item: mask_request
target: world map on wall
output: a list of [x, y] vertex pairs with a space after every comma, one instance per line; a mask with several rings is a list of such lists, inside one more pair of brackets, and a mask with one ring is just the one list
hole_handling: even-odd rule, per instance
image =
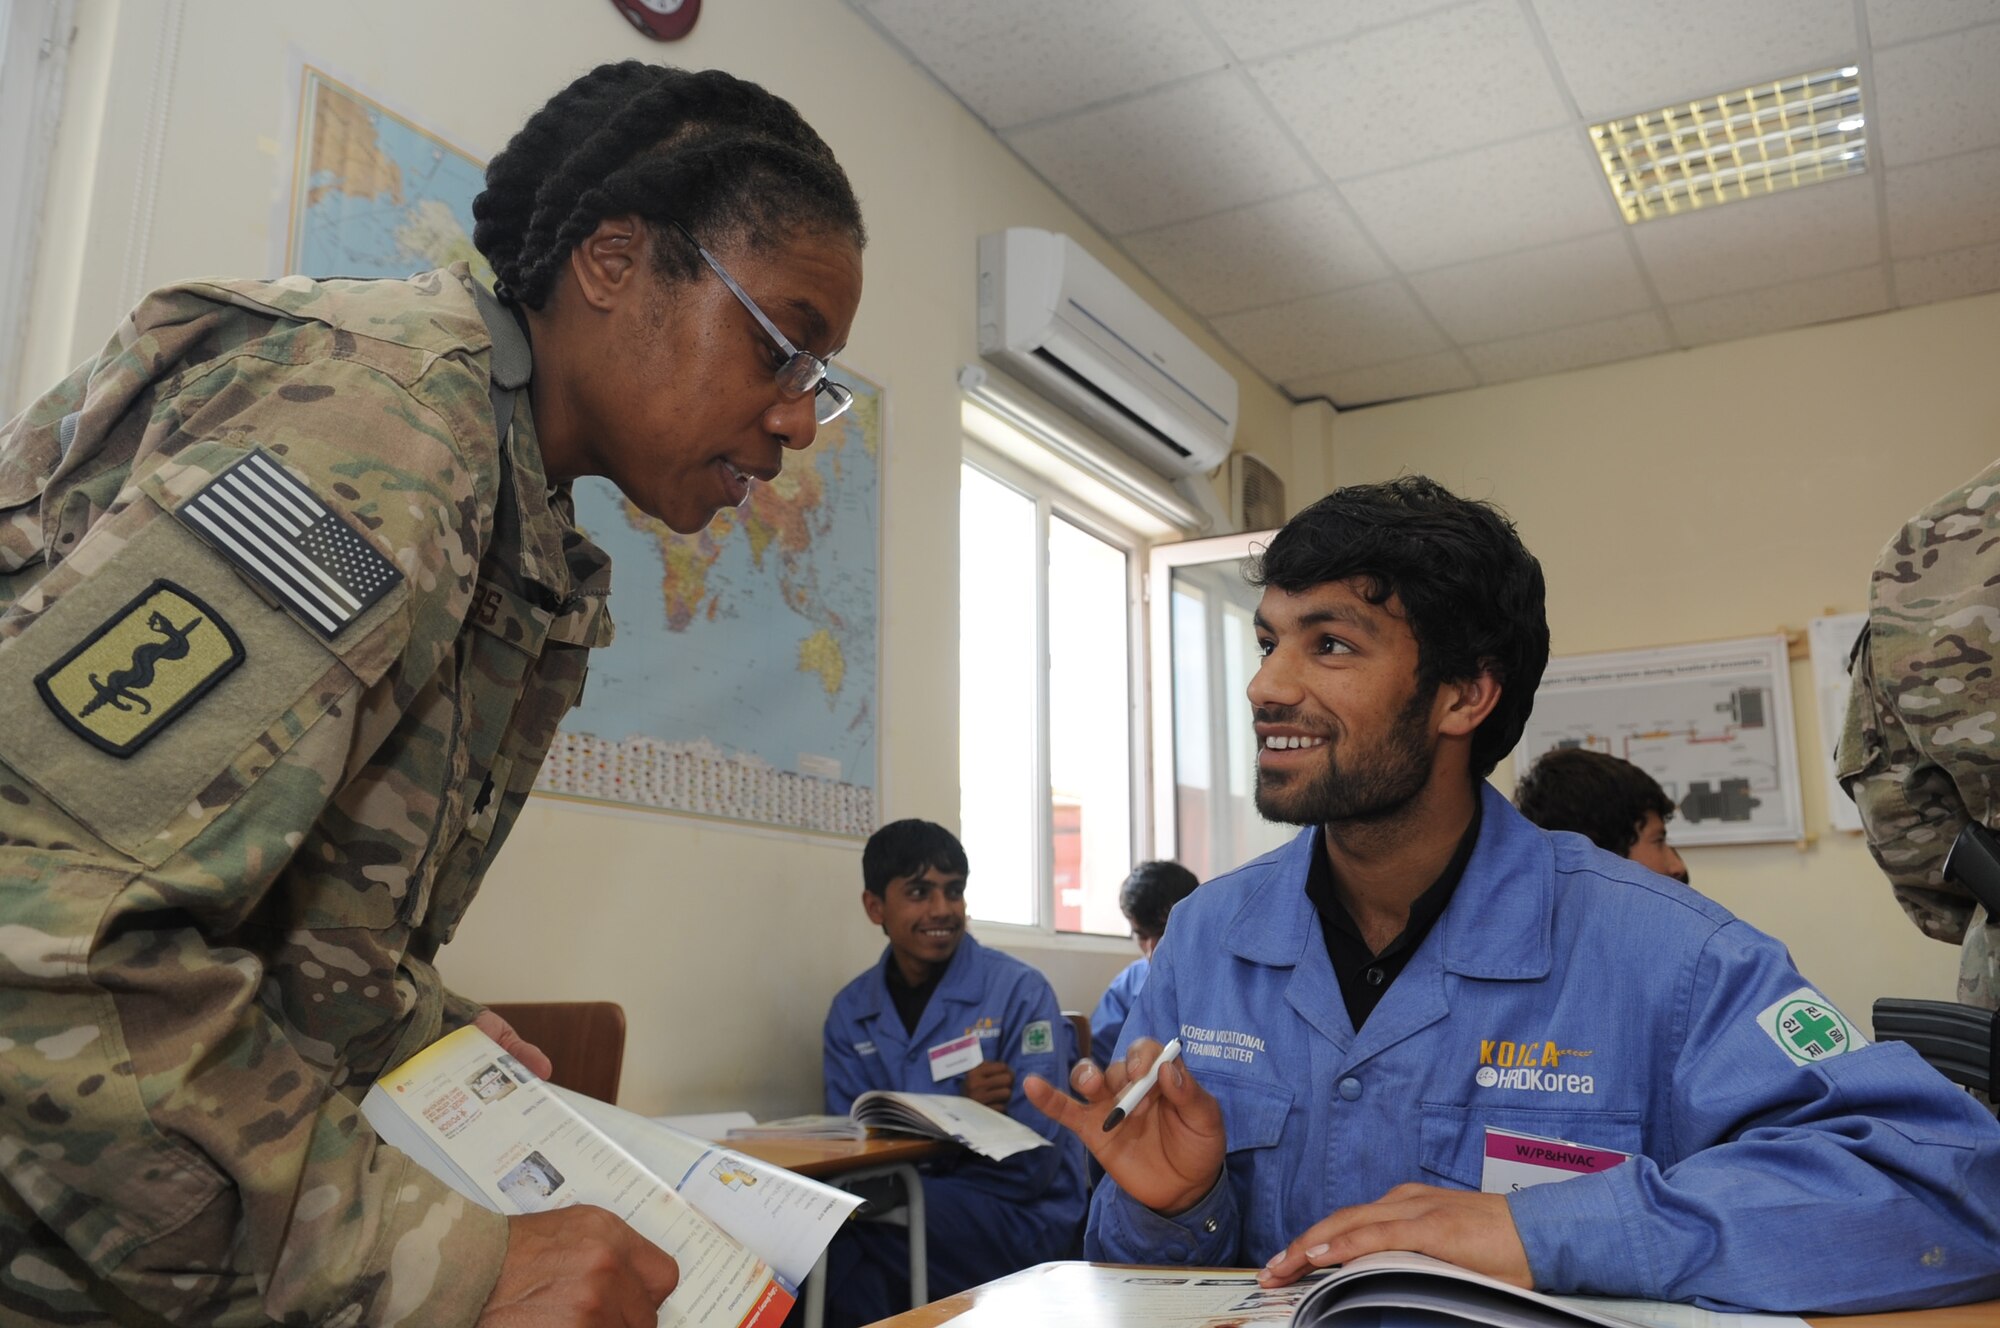
[[[723, 512], [698, 536], [678, 536], [633, 507], [608, 483], [588, 478], [574, 486], [578, 523], [613, 559], [614, 644], [594, 652], [584, 698], [565, 722], [535, 787], [541, 793], [856, 837], [874, 829], [877, 779], [877, 624], [883, 398], [879, 387], [838, 366], [832, 375], [855, 393], [854, 406], [804, 454], [790, 454], [776, 482], [756, 484], [744, 508]], [[472, 245], [472, 200], [483, 186], [483, 163], [348, 86], [309, 66], [304, 71], [287, 261], [291, 270], [319, 276], [397, 277], [463, 260], [487, 283], [492, 273]]]

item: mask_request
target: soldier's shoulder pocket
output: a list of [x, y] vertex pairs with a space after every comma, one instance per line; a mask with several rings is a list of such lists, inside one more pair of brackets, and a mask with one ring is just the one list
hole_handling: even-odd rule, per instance
[[9, 719], [0, 729], [0, 758], [108, 845], [150, 866], [164, 862], [223, 813], [235, 798], [270, 772], [345, 694], [379, 679], [389, 661], [370, 646], [370, 622], [394, 611], [400, 585], [370, 600], [346, 631], [326, 632], [167, 510], [175, 474], [165, 470], [141, 482], [148, 495], [88, 536], [73, 555], [90, 574], [61, 588], [30, 626], [0, 646], [0, 704]]

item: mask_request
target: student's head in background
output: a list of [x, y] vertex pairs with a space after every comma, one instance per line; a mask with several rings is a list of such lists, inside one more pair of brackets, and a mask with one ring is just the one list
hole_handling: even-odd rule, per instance
[[1120, 908], [1132, 929], [1133, 938], [1144, 957], [1149, 959], [1164, 933], [1172, 907], [1196, 889], [1200, 882], [1191, 870], [1172, 860], [1152, 860], [1138, 864], [1121, 885], [1119, 900]]
[[965, 887], [970, 868], [962, 843], [944, 826], [918, 819], [906, 819], [883, 826], [870, 837], [863, 851], [864, 909], [870, 921], [882, 929], [902, 976], [914, 986], [948, 965], [966, 929]]
[[1688, 884], [1691, 878], [1684, 861], [1667, 840], [1666, 823], [1675, 812], [1675, 804], [1648, 773], [1626, 760], [1582, 748], [1559, 748], [1543, 754], [1520, 780], [1514, 801], [1524, 816], [1544, 829], [1580, 833], [1600, 847], [1662, 874]]

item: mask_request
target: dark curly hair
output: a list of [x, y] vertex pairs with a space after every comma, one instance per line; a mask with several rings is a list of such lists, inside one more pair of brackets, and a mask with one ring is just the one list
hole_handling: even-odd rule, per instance
[[1502, 689], [1499, 701], [1472, 737], [1471, 775], [1482, 780], [1520, 739], [1549, 654], [1544, 578], [1538, 561], [1524, 548], [1511, 521], [1493, 504], [1459, 498], [1428, 477], [1408, 476], [1387, 482], [1339, 489], [1292, 517], [1246, 570], [1250, 584], [1296, 594], [1329, 582], [1356, 580], [1363, 597], [1377, 606], [1398, 598], [1418, 647], [1418, 687], [1425, 692], [1490, 671]]
[[1197, 888], [1200, 881], [1190, 869], [1173, 860], [1151, 860], [1136, 865], [1120, 887], [1119, 908], [1137, 932], [1156, 937], [1163, 935], [1172, 907]]
[[1544, 829], [1580, 833], [1610, 852], [1626, 857], [1637, 842], [1640, 825], [1649, 813], [1658, 813], [1664, 822], [1674, 816], [1675, 804], [1656, 781], [1641, 768], [1620, 758], [1583, 748], [1558, 748], [1542, 754], [1518, 783], [1514, 802], [1525, 817]]
[[918, 875], [932, 869], [948, 875], [969, 875], [969, 865], [963, 845], [947, 828], [932, 822], [913, 818], [890, 823], [877, 830], [864, 845], [862, 861], [864, 887], [870, 895], [883, 896], [891, 880]]
[[[541, 308], [570, 252], [607, 217], [633, 213], [657, 224], [677, 220], [713, 250], [720, 236], [741, 237], [757, 249], [779, 245], [801, 230], [842, 233], [864, 246], [866, 234], [852, 188], [829, 148], [789, 103], [759, 86], [718, 70], [690, 71], [632, 60], [600, 66], [575, 80], [535, 113], [487, 168], [485, 188], [473, 202], [475, 245], [491, 264], [503, 296], [529, 308]], [[683, 281], [696, 273], [701, 260], [683, 243], [656, 247], [661, 275]]]

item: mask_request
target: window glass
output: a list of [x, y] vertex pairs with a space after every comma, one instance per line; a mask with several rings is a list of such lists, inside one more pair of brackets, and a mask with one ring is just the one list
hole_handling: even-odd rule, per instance
[[1041, 858], [1038, 834], [1036, 690], [1037, 592], [1036, 501], [973, 467], [962, 467], [960, 567], [960, 829], [972, 868], [967, 893], [969, 912], [982, 920], [1035, 925]]
[[1048, 577], [1050, 792], [1053, 858], [1054, 924], [1057, 931], [1125, 935], [1128, 929], [1118, 905], [1118, 889], [1132, 865], [1132, 808], [1129, 581], [1127, 552], [1057, 515], [1049, 523]]

